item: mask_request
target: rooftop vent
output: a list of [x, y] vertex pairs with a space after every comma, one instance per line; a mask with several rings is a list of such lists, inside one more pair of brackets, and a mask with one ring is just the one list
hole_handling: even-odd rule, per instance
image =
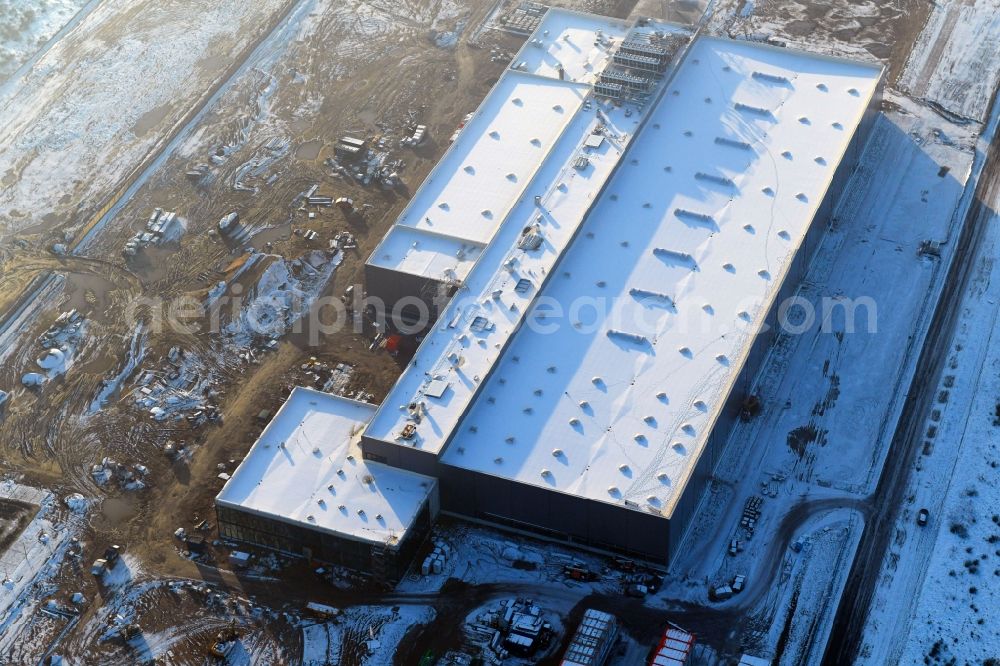
[[682, 208], [676, 208], [674, 211], [675, 216], [682, 219], [685, 219], [700, 223], [714, 225], [715, 222], [712, 216], [707, 214], [689, 210]]
[[499, 465], [503, 463], [503, 457], [497, 457], [494, 459], [494, 463]]
[[563, 450], [558, 448], [556, 448], [552, 450], [552, 456], [557, 458], [563, 456]]
[[787, 77], [758, 71], [754, 71], [751, 76], [755, 79], [762, 81], [784, 85], [789, 85], [790, 81]]
[[665, 472], [661, 472], [657, 474], [657, 478], [660, 482], [665, 483], [669, 483], [670, 479], [669, 480], [669, 475]]
[[551, 476], [552, 474], [550, 470], [548, 469], [544, 469], [544, 467], [541, 471], [541, 476], [546, 478]]
[[733, 180], [724, 176], [702, 172], [697, 172], [694, 177], [699, 180], [713, 182], [724, 186], [731, 187], [736, 186]]
[[609, 494], [613, 496], [617, 496], [620, 492], [617, 486], [611, 485], [613, 486], [609, 486], [607, 490]]
[[736, 110], [750, 113], [764, 117], [773, 117], [772, 112], [768, 109], [739, 102], [735, 103]]
[[574, 417], [569, 420], [569, 424], [573, 427], [578, 427], [581, 423], [579, 419], [575, 417]]
[[657, 399], [663, 402], [667, 402], [667, 397], [666, 393], [661, 391], [656, 394]]
[[744, 150], [753, 150], [753, 146], [745, 141], [741, 141], [723, 136], [716, 136], [714, 142], [722, 146], [728, 146], [731, 148], [741, 148]]
[[821, 91], [826, 92], [828, 91], [828, 87], [823, 83], [818, 83], [816, 86], [817, 89]]
[[620, 338], [639, 345], [648, 345], [649, 341], [645, 336], [616, 329], [608, 329], [606, 333], [608, 337]]
[[624, 474], [628, 474], [630, 472], [630, 468], [629, 465], [625, 464], [621, 464], [618, 468], [620, 472]]
[[726, 262], [728, 263], [723, 264], [723, 268], [728, 272], [733, 272], [735, 271], [734, 267], [732, 263]]
[[515, 443], [515, 438], [512, 436], [508, 436], [505, 440], [506, 443], [511, 445]]
[[791, 152], [786, 150], [781, 153], [782, 157], [786, 158], [786, 159], [790, 160], [794, 157], [793, 156]]
[[499, 132], [495, 130], [489, 132], [489, 136], [494, 139], [499, 139], [500, 137]]

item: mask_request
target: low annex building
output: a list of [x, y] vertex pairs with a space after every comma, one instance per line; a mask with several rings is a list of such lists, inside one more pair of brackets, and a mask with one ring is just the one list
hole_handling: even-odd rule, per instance
[[375, 406], [297, 386], [274, 417], [215, 500], [221, 538], [251, 543], [283, 552], [373, 573], [386, 580], [399, 579], [437, 516], [437, 481], [433, 478], [364, 460], [359, 447], [360, 433], [375, 411]]
[[[665, 564], [677, 550], [776, 331], [779, 305], [796, 291], [844, 185], [855, 167], [881, 102], [881, 67], [755, 43], [692, 35], [682, 27], [641, 20], [635, 24], [552, 8], [371, 256], [366, 271], [368, 293], [393, 302], [447, 295], [416, 353], [381, 406], [355, 415], [365, 465], [428, 487], [427, 505], [463, 517]], [[218, 505], [243, 511], [226, 487]], [[400, 521], [401, 542], [414, 528]]]

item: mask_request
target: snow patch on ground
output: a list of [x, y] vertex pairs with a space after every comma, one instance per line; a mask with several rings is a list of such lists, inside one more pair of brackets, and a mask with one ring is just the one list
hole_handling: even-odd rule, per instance
[[392, 663], [395, 650], [408, 630], [416, 626], [430, 623], [436, 617], [433, 607], [420, 605], [394, 607], [380, 606], [361, 606], [349, 608], [335, 622], [303, 626], [303, 666], [321, 666], [339, 663], [360, 663], [366, 666], [377, 666]]
[[980, 122], [985, 121], [990, 99], [1000, 79], [1000, 59], [997, 55], [1000, 42], [1000, 0], [983, 0], [971, 3], [960, 0], [946, 0], [935, 3], [930, 17], [915, 45], [905, 70], [898, 83], [900, 89], [914, 96], [938, 104], [950, 113]]
[[29, 59], [79, 11], [89, 0], [0, 0], [0, 85]]

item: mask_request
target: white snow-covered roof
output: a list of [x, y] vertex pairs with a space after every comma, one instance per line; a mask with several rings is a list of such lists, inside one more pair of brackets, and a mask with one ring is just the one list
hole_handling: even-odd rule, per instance
[[[561, 308], [562, 315], [550, 310], [541, 328], [528, 322], [520, 328], [478, 397], [466, 413], [441, 459], [448, 464], [610, 503], [622, 503], [670, 516], [767, 312], [880, 80], [880, 68], [752, 44], [705, 37], [696, 40], [614, 176], [540, 295]], [[466, 363], [464, 374], [480, 372]]]
[[[443, 281], [465, 280], [484, 246], [491, 242], [495, 234], [568, 126], [584, 101], [596, 73], [604, 67], [613, 50], [613, 44], [624, 39], [629, 27], [622, 21], [556, 9], [550, 10], [533, 38], [514, 59], [422, 185], [368, 260], [371, 265]], [[557, 54], [565, 69], [561, 81], [551, 52]]]
[[[627, 118], [622, 109], [606, 106], [599, 121], [597, 107], [578, 113], [490, 245], [485, 250], [461, 287], [445, 308], [367, 429], [367, 436], [386, 441], [397, 440], [405, 425], [414, 422], [409, 405], [420, 404], [416, 435], [405, 444], [434, 453], [442, 448], [511, 334], [516, 330], [535, 297], [541, 284], [579, 226], [591, 204], [618, 161], [634, 127], [642, 115], [637, 111]], [[537, 250], [525, 250], [518, 247], [524, 229], [536, 226], [543, 240]], [[598, 125], [605, 125], [607, 141], [594, 150], [583, 145]], [[587, 155], [588, 165], [582, 171], [573, 167], [577, 157]], [[437, 391], [443, 381], [446, 387], [439, 397], [432, 397]], [[535, 195], [542, 197], [536, 206]]]
[[465, 278], [485, 247], [482, 243], [429, 232], [420, 228], [396, 224], [388, 232], [369, 261], [370, 265], [447, 282]]
[[[550, 8], [532, 35], [511, 63], [512, 67], [535, 74], [552, 78], [559, 78], [559, 66], [563, 68], [563, 77], [567, 80], [593, 84], [610, 59], [613, 52], [612, 44], [621, 41], [629, 31], [630, 24], [621, 20], [559, 8]], [[668, 29], [681, 29], [671, 25]]]
[[217, 504], [353, 539], [395, 545], [403, 536], [435, 487], [436, 479], [363, 459], [359, 446], [360, 434], [375, 411], [375, 406], [298, 386], [292, 392], [216, 498]]
[[[522, 321], [547, 276], [572, 239], [650, 108], [629, 103], [619, 106], [589, 96], [567, 117], [567, 122], [489, 242], [388, 396], [366, 431], [367, 437], [414, 447], [434, 454], [440, 451], [507, 342]], [[537, 228], [542, 243], [537, 250], [524, 249], [518, 246], [525, 230]], [[582, 21], [593, 21], [588, 15], [558, 11], [558, 15]], [[406, 425], [416, 424], [416, 434], [409, 440], [400, 439]], [[587, 145], [598, 131], [606, 139], [595, 146]], [[469, 125], [463, 135], [485, 130]], [[427, 389], [442, 386], [446, 387], [439, 396]], [[503, 151], [496, 147], [495, 159], [503, 157]], [[617, 39], [622, 39], [628, 31], [622, 30]], [[534, 90], [545, 96], [545, 87]], [[674, 26], [663, 28], [678, 32]]]
[[[488, 244], [581, 105], [589, 89], [586, 85], [535, 76], [509, 70], [501, 78], [456, 140], [422, 184], [396, 222], [397, 227], [403, 226], [436, 235], [438, 239], [433, 249], [428, 240], [409, 236], [403, 245], [392, 232], [371, 256], [370, 264], [401, 270], [414, 261], [409, 255], [411, 249], [419, 249], [423, 254], [434, 253], [453, 259], [462, 244]], [[429, 263], [424, 260], [417, 263], [417, 269]], [[439, 274], [426, 276], [443, 279]]]

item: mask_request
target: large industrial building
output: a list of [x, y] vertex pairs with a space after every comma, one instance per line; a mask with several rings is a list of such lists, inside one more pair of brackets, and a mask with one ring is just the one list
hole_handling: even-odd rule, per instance
[[797, 289], [843, 185], [856, 165], [880, 102], [882, 68], [755, 43], [693, 36], [678, 26], [645, 21], [632, 24], [553, 8], [548, 13], [374, 252], [366, 269], [367, 291], [390, 305], [427, 303], [436, 320], [397, 383], [366, 425], [359, 441], [367, 465], [426, 480], [444, 512], [666, 564], [687, 528], [776, 330], [779, 305]]

